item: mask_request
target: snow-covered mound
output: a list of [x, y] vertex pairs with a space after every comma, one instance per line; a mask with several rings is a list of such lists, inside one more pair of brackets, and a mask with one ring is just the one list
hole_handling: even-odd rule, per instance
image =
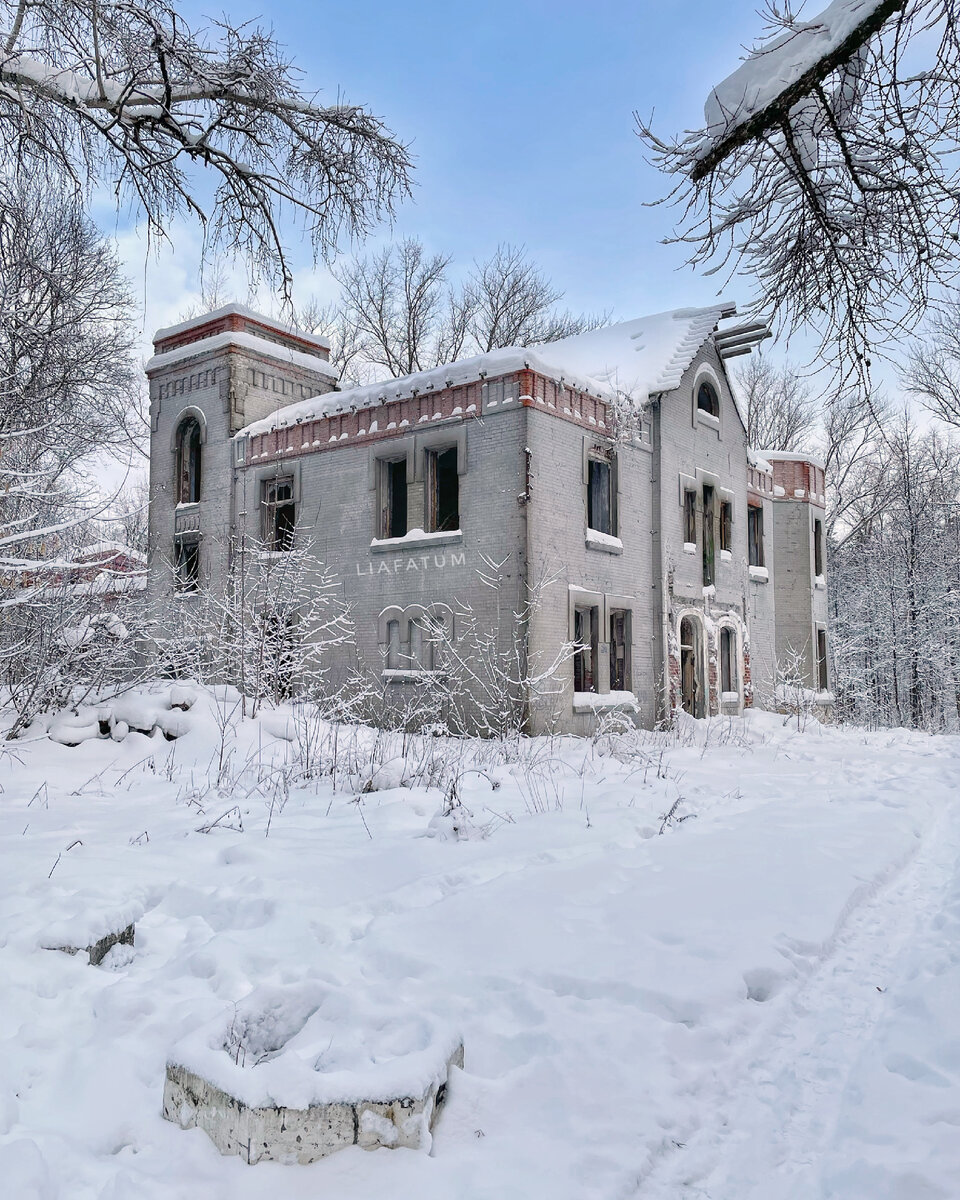
[[272, 1106], [298, 1109], [334, 1102], [383, 1101], [419, 1096], [446, 1079], [448, 1062], [461, 1043], [461, 1035], [426, 1013], [405, 1013], [385, 996], [377, 1002], [362, 991], [311, 981], [295, 985], [259, 988], [196, 1032], [182, 1039], [170, 1052], [169, 1065], [186, 1067], [252, 1108]]

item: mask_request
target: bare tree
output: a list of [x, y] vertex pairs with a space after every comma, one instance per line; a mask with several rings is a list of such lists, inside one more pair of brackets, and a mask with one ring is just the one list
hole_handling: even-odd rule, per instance
[[342, 290], [342, 307], [355, 328], [365, 357], [369, 363], [386, 371], [393, 377], [408, 375], [435, 365], [438, 360], [438, 336], [444, 299], [444, 274], [450, 261], [449, 257], [428, 254], [419, 240], [408, 238], [397, 244], [389, 246], [370, 257], [358, 259], [334, 272]]
[[47, 193], [38, 186], [20, 189], [0, 184], [0, 527], [0, 565], [12, 570], [33, 569], [43, 554], [43, 543], [78, 521], [77, 496], [84, 486], [83, 471], [92, 457], [110, 449], [126, 451], [142, 431], [141, 386], [133, 355], [132, 301], [115, 256], [72, 199]]
[[609, 319], [608, 315], [575, 314], [555, 308], [562, 296], [536, 265], [527, 258], [524, 248], [502, 243], [488, 261], [476, 264], [464, 288], [468, 318], [466, 322], [466, 336], [478, 353], [513, 345], [522, 346], [558, 340], [605, 324]]
[[907, 391], [918, 397], [923, 406], [936, 417], [948, 424], [960, 427], [960, 307], [952, 305], [936, 316], [932, 322], [930, 336], [911, 353], [903, 381]]
[[767, 357], [751, 354], [744, 367], [735, 372], [735, 378], [746, 408], [745, 415], [749, 445], [759, 450], [790, 451], [803, 449], [810, 440], [814, 419], [815, 401], [798, 374], [787, 364], [777, 370]]
[[[341, 99], [325, 105], [303, 90], [301, 76], [272, 35], [259, 26], [232, 24], [226, 17], [194, 30], [174, 5], [157, 0], [0, 0], [6, 30], [0, 49], [0, 143], [7, 166], [20, 178], [85, 189], [107, 181], [147, 219], [153, 236], [162, 238], [174, 214], [200, 218], [210, 243], [247, 256], [255, 272], [287, 288], [290, 274], [279, 221], [286, 210], [299, 215], [317, 253], [330, 253], [340, 232], [365, 233], [408, 188], [410, 160], [406, 149], [369, 110]], [[209, 209], [195, 167], [209, 168], [217, 182]]]
[[401, 377], [466, 356], [512, 345], [528, 345], [557, 339], [605, 324], [610, 314], [573, 314], [556, 308], [562, 296], [521, 249], [502, 244], [486, 262], [476, 263], [462, 283], [449, 282], [450, 256], [428, 253], [419, 240], [410, 237], [366, 257], [350, 261], [333, 270], [342, 292], [338, 302], [324, 306], [309, 303], [301, 310], [298, 320], [330, 337], [334, 360], [348, 383], [362, 383], [385, 377]]
[[864, 374], [888, 337], [916, 320], [957, 270], [959, 177], [956, 162], [960, 108], [960, 42], [955, 5], [947, 0], [837, 0], [816, 18], [800, 19], [789, 2], [767, 1], [765, 36], [736, 71], [709, 94], [704, 128], [666, 142], [653, 133], [650, 122], [637, 118], [640, 133], [659, 168], [676, 181], [671, 197], [683, 210], [675, 240], [688, 248], [692, 264], [752, 274], [757, 281], [755, 308], [776, 314], [784, 325], [808, 323], [822, 336], [824, 353]]

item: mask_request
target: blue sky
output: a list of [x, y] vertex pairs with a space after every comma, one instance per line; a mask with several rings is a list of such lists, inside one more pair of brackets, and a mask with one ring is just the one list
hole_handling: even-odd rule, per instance
[[[756, 0], [629, 4], [607, 0], [575, 5], [537, 0], [499, 0], [471, 7], [416, 0], [400, 5], [373, 0], [357, 5], [293, 2], [270, 9], [257, 0], [226, 0], [223, 6], [234, 18], [263, 18], [305, 71], [305, 86], [367, 104], [412, 146], [416, 158], [415, 197], [400, 208], [393, 236], [412, 234], [465, 265], [506, 241], [524, 244], [577, 309], [612, 309], [618, 318], [714, 299], [718, 284], [684, 269], [681, 248], [659, 244], [673, 224], [671, 209], [644, 207], [663, 193], [664, 181], [646, 162], [631, 114], [656, 110], [656, 127], [668, 134], [700, 123], [706, 91], [736, 65], [742, 46], [760, 32]], [[146, 302], [145, 333], [182, 312], [196, 291], [197, 232], [179, 224], [171, 230], [175, 251], [145, 262], [142, 239], [119, 224], [121, 248]], [[330, 285], [298, 248], [297, 291], [325, 293]], [[746, 300], [749, 284], [732, 282], [723, 294]], [[191, 5], [192, 16], [210, 9]]]

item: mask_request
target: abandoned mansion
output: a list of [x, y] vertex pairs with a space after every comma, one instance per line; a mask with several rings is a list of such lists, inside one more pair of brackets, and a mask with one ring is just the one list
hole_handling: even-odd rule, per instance
[[824, 475], [821, 463], [803, 455], [753, 452], [728, 376], [726, 361], [755, 347], [766, 331], [760, 323], [736, 324], [734, 305], [720, 304], [633, 320], [536, 347], [499, 350], [399, 379], [339, 391], [325, 342], [234, 304], [158, 332], [147, 369], [152, 409], [149, 602], [154, 613], [192, 604], [205, 588], [227, 587], [241, 546], [269, 559], [308, 549], [318, 586], [335, 587], [349, 610], [354, 635], [330, 653], [360, 668], [400, 705], [425, 686], [442, 687], [448, 665], [470, 653], [488, 664], [486, 679], [476, 669], [464, 684], [478, 708], [486, 690], [509, 678], [522, 688], [528, 729], [589, 732], [599, 708], [625, 709], [650, 726], [680, 707], [696, 716], [738, 713], [753, 703], [770, 704], [787, 662], [801, 685], [829, 702], [830, 675], [824, 566]]

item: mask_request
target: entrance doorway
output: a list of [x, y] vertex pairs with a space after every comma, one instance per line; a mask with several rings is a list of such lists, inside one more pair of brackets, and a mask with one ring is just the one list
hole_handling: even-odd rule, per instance
[[680, 622], [680, 678], [681, 704], [684, 711], [697, 718], [705, 717], [705, 693], [703, 681], [703, 635], [701, 622], [692, 616], [686, 616]]

